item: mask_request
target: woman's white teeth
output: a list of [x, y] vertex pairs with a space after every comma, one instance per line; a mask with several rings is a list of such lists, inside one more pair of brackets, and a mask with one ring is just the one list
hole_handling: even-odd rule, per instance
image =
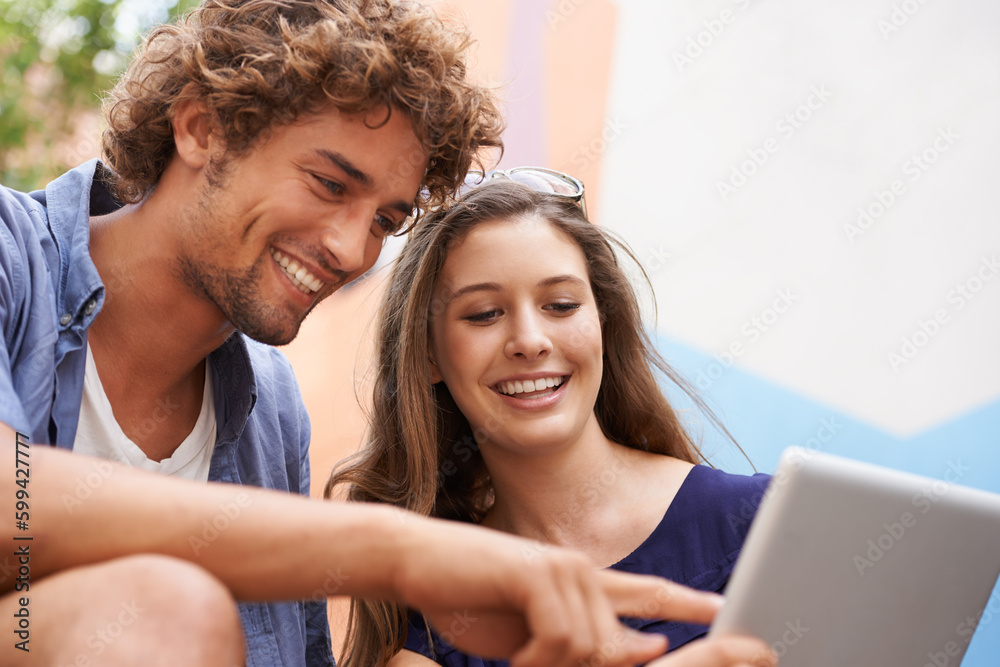
[[272, 256], [296, 287], [307, 294], [315, 292], [322, 288], [323, 282], [318, 279], [309, 272], [306, 268], [299, 265], [296, 261], [289, 258], [276, 249], [271, 249]]
[[549, 388], [559, 387], [563, 382], [563, 377], [550, 377], [533, 380], [511, 381], [498, 383], [497, 389], [502, 393], [509, 395], [534, 392]]

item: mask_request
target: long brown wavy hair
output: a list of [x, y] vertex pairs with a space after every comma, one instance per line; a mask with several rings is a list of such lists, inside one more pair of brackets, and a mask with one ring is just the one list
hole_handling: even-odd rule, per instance
[[174, 152], [172, 120], [180, 103], [194, 98], [206, 103], [227, 146], [227, 157], [238, 157], [256, 144], [270, 128], [291, 123], [301, 116], [332, 106], [346, 114], [384, 113], [384, 123], [394, 111], [406, 114], [430, 158], [419, 203], [425, 209], [440, 203], [458, 187], [481, 148], [501, 148], [502, 120], [492, 92], [467, 79], [466, 52], [472, 41], [464, 27], [443, 23], [429, 8], [410, 0], [207, 0], [175, 25], [163, 25], [153, 30], [103, 104], [108, 127], [103, 136], [103, 154], [118, 178], [113, 185], [120, 200], [127, 203], [138, 203], [158, 181]]
[[[657, 383], [656, 370], [688, 394], [722, 432], [729, 434], [692, 387], [661, 358], [643, 327], [637, 296], [619, 260], [623, 256], [641, 266], [627, 246], [601, 227], [591, 224], [571, 201], [504, 180], [491, 180], [475, 189], [450, 208], [431, 213], [416, 226], [397, 261], [384, 294], [377, 326], [377, 364], [372, 411], [366, 445], [334, 470], [325, 489], [328, 498], [338, 484], [349, 484], [349, 500], [388, 503], [425, 515], [474, 523], [481, 522], [492, 502], [492, 486], [477, 444], [484, 434], [476, 434], [458, 408], [444, 383], [431, 384], [429, 363], [430, 323], [445, 305], [435, 298], [435, 283], [450, 249], [480, 223], [531, 216], [542, 218], [571, 237], [583, 251], [601, 321], [605, 355], [603, 375], [594, 411], [604, 435], [615, 443], [696, 463], [704, 458]], [[342, 662], [347, 667], [382, 665], [403, 646], [407, 609], [393, 603], [353, 600]]]

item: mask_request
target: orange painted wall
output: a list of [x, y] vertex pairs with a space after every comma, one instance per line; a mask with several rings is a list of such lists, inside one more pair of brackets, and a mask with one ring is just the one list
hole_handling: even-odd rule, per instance
[[[547, 166], [569, 172], [585, 180], [590, 211], [598, 210], [600, 159], [581, 160], [582, 153], [603, 131], [615, 26], [615, 7], [609, 0], [591, 0], [586, 3], [562, 3], [573, 12], [560, 11], [558, 0], [553, 1], [544, 13], [522, 4], [538, 0], [443, 0], [434, 3], [441, 15], [468, 25], [478, 41], [470, 59], [474, 77], [496, 87], [506, 109], [541, 109], [541, 114], [512, 113], [505, 137], [509, 149], [500, 166], [511, 167], [519, 153], [546, 154]], [[354, 452], [363, 440], [365, 423], [364, 407], [370, 389], [372, 324], [386, 270], [330, 297], [309, 316], [296, 340], [282, 349], [293, 364], [312, 423], [312, 495], [320, 497], [332, 467], [340, 460]], [[543, 85], [526, 91], [513, 76], [511, 64], [512, 31], [528, 31], [542, 41], [534, 46], [545, 62], [537, 62], [538, 71], [520, 70]], [[330, 606], [335, 652], [339, 649], [347, 608], [346, 601], [333, 599]], [[527, 15], [545, 25], [516, 25], [513, 19]], [[541, 136], [545, 146], [525, 146], [526, 137]]]

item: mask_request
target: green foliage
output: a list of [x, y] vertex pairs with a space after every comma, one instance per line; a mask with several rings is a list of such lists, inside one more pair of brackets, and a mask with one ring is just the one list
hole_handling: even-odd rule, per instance
[[0, 0], [0, 172], [0, 183], [22, 190], [37, 189], [66, 169], [99, 153], [99, 110], [101, 93], [111, 87], [143, 33], [156, 23], [172, 19], [196, 4], [195, 0]]

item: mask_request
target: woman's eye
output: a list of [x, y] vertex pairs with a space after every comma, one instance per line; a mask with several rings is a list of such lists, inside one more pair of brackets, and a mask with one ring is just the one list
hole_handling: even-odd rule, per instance
[[568, 314], [580, 308], [581, 304], [577, 303], [573, 303], [557, 302], [544, 307], [559, 314]]
[[465, 316], [463, 319], [470, 322], [477, 323], [484, 323], [490, 321], [499, 315], [499, 309], [492, 309], [490, 310], [484, 311], [470, 315]]

